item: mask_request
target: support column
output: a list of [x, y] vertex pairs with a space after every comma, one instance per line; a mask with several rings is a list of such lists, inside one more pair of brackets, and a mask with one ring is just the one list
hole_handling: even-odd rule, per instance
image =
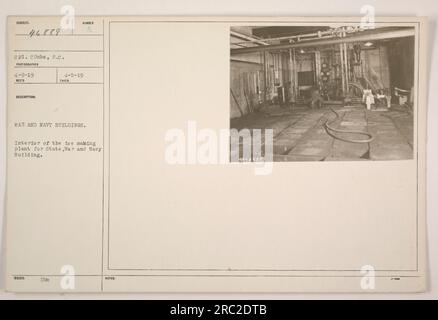
[[345, 73], [344, 68], [345, 68], [344, 64], [343, 51], [343, 43], [339, 44], [339, 48], [341, 64], [341, 71], [342, 89], [342, 95], [345, 96]]

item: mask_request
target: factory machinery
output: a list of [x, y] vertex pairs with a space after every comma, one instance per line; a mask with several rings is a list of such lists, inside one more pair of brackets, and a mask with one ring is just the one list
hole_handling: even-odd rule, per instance
[[[261, 68], [245, 75], [246, 93], [253, 110], [271, 104], [277, 104], [292, 108], [296, 105], [305, 104], [312, 108], [333, 104], [346, 104], [350, 105], [366, 103], [379, 104], [390, 108], [391, 96], [399, 94], [404, 103], [408, 103], [410, 94], [409, 89], [391, 88], [389, 80], [387, 42], [390, 39], [394, 39], [413, 36], [415, 30], [408, 28], [385, 28], [369, 30], [358, 27], [338, 27], [312, 33], [292, 36], [263, 39], [253, 36], [242, 35], [232, 30], [232, 36], [245, 41], [232, 43], [231, 56], [237, 55], [258, 53], [260, 57]], [[366, 92], [372, 93], [375, 99], [371, 101], [366, 99]]]

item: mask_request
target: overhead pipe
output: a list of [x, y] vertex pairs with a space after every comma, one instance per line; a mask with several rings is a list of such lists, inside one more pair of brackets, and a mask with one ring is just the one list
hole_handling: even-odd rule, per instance
[[363, 34], [355, 34], [348, 37], [343, 38], [331, 39], [319, 39], [314, 41], [310, 41], [294, 43], [285, 44], [269, 45], [265, 45], [252, 47], [240, 48], [236, 48], [230, 49], [231, 54], [238, 54], [258, 52], [263, 51], [280, 50], [294, 48], [301, 48], [317, 46], [333, 45], [334, 44], [347, 43], [365, 41], [373, 41], [394, 38], [410, 37], [415, 35], [415, 31], [412, 27], [408, 29], [385, 31], [378, 33], [374, 33], [372, 34], [364, 32]]
[[[268, 45], [268, 43], [253, 37], [243, 34], [239, 32], [234, 31], [230, 31], [230, 34], [235, 37], [248, 40], [252, 42], [253, 42], [264, 45]], [[240, 45], [240, 43], [239, 43], [233, 43], [231, 44]]]
[[[263, 41], [266, 42], [278, 41], [287, 40], [297, 40], [295, 39], [304, 40], [312, 40], [310, 39], [305, 39], [314, 37], [321, 38], [324, 36], [328, 35], [332, 35], [334, 34], [333, 30], [328, 30], [330, 31], [325, 31], [318, 33], [313, 33], [300, 35], [290, 36], [280, 37], [268, 38], [264, 38]], [[234, 44], [248, 44], [259, 41], [260, 40], [246, 40], [248, 41], [244, 41], [233, 43]]]
[[[339, 28], [337, 29], [331, 29], [323, 31], [320, 31], [312, 33], [288, 36], [268, 38], [259, 39], [265, 42], [269, 42], [287, 40], [295, 41], [296, 40], [302, 41], [315, 40], [314, 37], [319, 39], [323, 38], [336, 37], [339, 32]], [[351, 30], [346, 29], [345, 32], [351, 34], [362, 31], [364, 30], [359, 28], [355, 28]], [[248, 44], [259, 41], [258, 39], [254, 40], [250, 40], [233, 43], [234, 44]]]

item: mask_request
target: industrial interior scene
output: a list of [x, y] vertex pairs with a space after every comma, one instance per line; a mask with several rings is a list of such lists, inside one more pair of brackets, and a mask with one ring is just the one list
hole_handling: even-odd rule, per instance
[[413, 152], [415, 101], [415, 31], [414, 27], [387, 27], [363, 28], [359, 26], [236, 26], [230, 28], [230, 128], [239, 130], [246, 129], [273, 129], [273, 161], [386, 160], [412, 159]]

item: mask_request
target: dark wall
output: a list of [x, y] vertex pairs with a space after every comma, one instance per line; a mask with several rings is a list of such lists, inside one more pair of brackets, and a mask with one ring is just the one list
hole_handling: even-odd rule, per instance
[[414, 83], [414, 72], [415, 44], [415, 40], [413, 36], [408, 38], [404, 38], [396, 39], [391, 41], [387, 44], [389, 63], [391, 89], [395, 86], [402, 89], [406, 90], [410, 90]]

